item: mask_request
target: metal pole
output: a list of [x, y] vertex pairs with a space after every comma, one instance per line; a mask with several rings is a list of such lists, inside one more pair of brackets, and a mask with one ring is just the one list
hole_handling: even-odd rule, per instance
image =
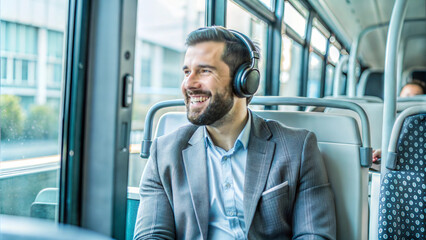
[[337, 64], [335, 71], [334, 78], [333, 97], [336, 97], [340, 95], [339, 91], [341, 87], [340, 88], [341, 82], [341, 77], [344, 65], [347, 64], [349, 57], [348, 55], [343, 55]]
[[397, 61], [396, 81], [396, 92], [397, 96], [399, 96], [400, 88], [401, 90], [402, 78], [403, 66], [404, 62], [404, 58], [406, 47], [406, 40], [407, 42], [406, 38], [404, 41], [403, 39], [398, 50]]
[[364, 35], [364, 31], [362, 31], [358, 36], [356, 40], [352, 44], [349, 58], [348, 69], [348, 77], [347, 92], [347, 96], [350, 97], [355, 97], [356, 81], [355, 76], [356, 68], [356, 64], [359, 46], [361, 40]]
[[389, 26], [386, 47], [385, 67], [384, 76], [384, 103], [382, 141], [382, 161], [381, 168], [382, 178], [386, 172], [387, 149], [388, 150], [389, 141], [396, 114], [396, 80], [397, 56], [399, 41], [400, 41], [403, 24], [403, 20], [405, 16], [407, 5], [407, 0], [396, 0], [393, 10]]
[[372, 73], [371, 69], [366, 69], [361, 75], [357, 90], [357, 97], [363, 97], [365, 95], [365, 91], [367, 79], [370, 75]]

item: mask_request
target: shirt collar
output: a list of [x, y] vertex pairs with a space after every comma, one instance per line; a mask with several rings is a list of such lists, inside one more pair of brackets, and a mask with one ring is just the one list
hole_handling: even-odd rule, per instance
[[[234, 147], [232, 148], [236, 148], [238, 142], [241, 143], [243, 148], [246, 149], [247, 149], [248, 144], [251, 130], [251, 122], [252, 120], [251, 111], [248, 110], [248, 119], [245, 126], [239, 135], [234, 144]], [[210, 137], [208, 132], [206, 126], [204, 126], [204, 134], [206, 143], [206, 147], [210, 146], [214, 146], [214, 144]]]

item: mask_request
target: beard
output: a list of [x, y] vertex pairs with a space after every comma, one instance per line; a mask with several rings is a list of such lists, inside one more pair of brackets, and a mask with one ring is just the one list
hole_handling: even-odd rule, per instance
[[190, 104], [191, 104], [190, 98], [186, 92], [185, 100], [187, 111], [187, 117], [190, 122], [195, 125], [211, 125], [221, 119], [233, 108], [234, 102], [232, 89], [229, 85], [222, 93], [218, 92], [212, 96], [210, 92], [194, 91], [190, 91], [191, 93], [196, 94], [206, 94], [210, 95], [210, 102], [206, 109], [201, 111], [191, 110]]

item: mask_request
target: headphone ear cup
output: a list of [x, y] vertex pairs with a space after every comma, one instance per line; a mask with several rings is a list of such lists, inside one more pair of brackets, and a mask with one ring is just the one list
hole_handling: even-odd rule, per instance
[[242, 86], [244, 74], [245, 74], [247, 67], [249, 67], [249, 65], [245, 63], [241, 65], [240, 65], [235, 73], [233, 81], [233, 88], [234, 92], [237, 97], [241, 98], [245, 97], [243, 91]]
[[243, 63], [237, 70], [234, 77], [233, 85], [233, 89], [236, 96], [240, 98], [247, 98], [252, 96], [257, 91], [259, 84], [260, 79], [260, 75], [257, 69], [254, 69], [250, 68], [250, 64], [246, 63]]
[[246, 74], [244, 76], [242, 80], [244, 81], [242, 84], [243, 88], [242, 88], [244, 93], [246, 94], [246, 97], [250, 97], [254, 95], [256, 92], [258, 88], [260, 80], [260, 75], [258, 70], [250, 68], [246, 70]]

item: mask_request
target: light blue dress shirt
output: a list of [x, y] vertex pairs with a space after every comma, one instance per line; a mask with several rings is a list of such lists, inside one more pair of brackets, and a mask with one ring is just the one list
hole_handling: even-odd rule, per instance
[[245, 234], [245, 227], [243, 201], [244, 177], [247, 155], [247, 147], [249, 139], [251, 127], [251, 113], [248, 111], [248, 121], [235, 142], [233, 148], [228, 151], [214, 145], [210, 137], [206, 128], [204, 128], [204, 133], [206, 141], [207, 163], [208, 173], [210, 206], [209, 215], [208, 239], [220, 240], [233, 239], [246, 239]]

